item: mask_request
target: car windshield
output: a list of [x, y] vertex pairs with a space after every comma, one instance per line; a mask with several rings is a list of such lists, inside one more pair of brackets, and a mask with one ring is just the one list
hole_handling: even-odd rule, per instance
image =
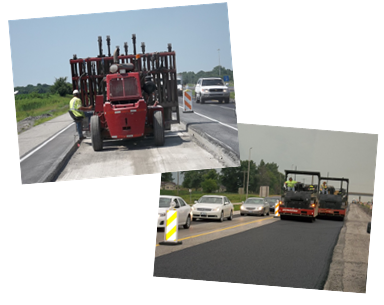
[[269, 203], [274, 203], [278, 200], [275, 198], [266, 198], [265, 200]]
[[262, 204], [264, 201], [264, 199], [262, 198], [248, 198], [245, 202], [245, 204]]
[[179, 79], [177, 79], [177, 84], [180, 85], [181, 85], [181, 80]]
[[200, 203], [217, 204], [221, 204], [222, 202], [222, 198], [218, 197], [204, 197], [204, 196], [200, 198], [198, 202]]
[[172, 198], [160, 197], [159, 202], [159, 207], [161, 208], [165, 208], [170, 207], [171, 199]]
[[222, 86], [224, 85], [223, 81], [220, 79], [206, 79], [202, 81], [202, 86], [213, 86], [217, 85]]

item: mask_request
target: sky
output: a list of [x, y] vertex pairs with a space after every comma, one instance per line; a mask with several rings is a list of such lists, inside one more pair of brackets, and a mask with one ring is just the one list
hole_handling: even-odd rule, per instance
[[316, 171], [320, 172], [322, 177], [349, 178], [349, 191], [368, 193], [373, 193], [376, 163], [378, 135], [358, 133], [282, 127], [248, 124], [238, 124], [239, 132], [239, 145], [241, 160], [248, 160], [249, 156], [258, 165], [262, 159], [267, 163], [276, 163], [279, 167], [279, 171], [284, 174], [284, 170], [291, 170]]
[[129, 55], [133, 53], [132, 34], [136, 34], [136, 46], [137, 52], [141, 52], [141, 42], [145, 42], [147, 52], [166, 51], [168, 43], [172, 43], [172, 48], [176, 53], [176, 66], [178, 72], [192, 71], [196, 73], [201, 70], [208, 71], [219, 65], [228, 69], [232, 69], [231, 49], [229, 32], [228, 11], [226, 3], [211, 4], [164, 8], [133, 10], [115, 12], [14, 20], [9, 20], [9, 28], [14, 86], [21, 86], [41, 84], [54, 84], [55, 78], [66, 77], [70, 80], [70, 68], [69, 61], [76, 53], [78, 58], [95, 57], [99, 55], [98, 42], [98, 36], [102, 36], [103, 42], [103, 52], [108, 55], [106, 36], [109, 35], [111, 39], [111, 55], [118, 45], [122, 54], [124, 51], [124, 42], [128, 42]]

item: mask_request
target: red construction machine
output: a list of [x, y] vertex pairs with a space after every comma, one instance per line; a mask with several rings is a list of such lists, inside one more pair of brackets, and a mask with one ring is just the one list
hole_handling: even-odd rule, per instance
[[318, 214], [319, 206], [319, 194], [320, 172], [288, 170], [285, 170], [285, 181], [287, 181], [289, 175], [294, 176], [294, 181], [296, 181], [296, 175], [300, 176], [295, 185], [295, 189], [291, 190], [285, 189], [279, 209], [280, 218], [281, 220], [302, 218], [314, 221]]
[[348, 205], [348, 199], [349, 179], [345, 178], [339, 178], [321, 177], [320, 184], [324, 182], [333, 181], [334, 184], [339, 183], [339, 187], [337, 187], [330, 185], [327, 186], [327, 194], [320, 194], [319, 201], [320, 199], [320, 204], [318, 217], [328, 217], [343, 220], [346, 214], [347, 209]]
[[136, 54], [136, 35], [132, 34], [133, 54], [128, 55], [128, 44], [124, 42], [125, 55], [121, 55], [118, 45], [112, 57], [110, 51], [110, 37], [107, 35], [108, 56], [103, 54], [102, 45], [102, 38], [98, 36], [99, 56], [90, 58], [77, 58], [76, 54], [70, 61], [73, 89], [79, 89], [83, 106], [94, 105], [94, 111], [89, 124], [85, 126], [84, 130], [90, 130], [93, 149], [97, 151], [103, 150], [103, 141], [109, 139], [128, 139], [153, 136], [156, 147], [164, 144], [164, 130], [170, 130], [171, 124], [180, 122], [177, 89], [177, 78], [175, 53], [172, 49], [172, 45], [168, 43], [168, 51], [164, 52], [145, 53], [145, 43], [141, 43], [142, 53]]

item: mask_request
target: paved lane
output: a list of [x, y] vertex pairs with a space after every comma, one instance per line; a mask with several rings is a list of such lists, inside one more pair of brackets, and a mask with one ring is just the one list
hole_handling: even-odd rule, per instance
[[179, 102], [181, 109], [181, 120], [188, 128], [191, 127], [200, 133], [205, 135], [207, 139], [219, 144], [226, 149], [239, 157], [239, 147], [237, 123], [237, 119], [235, 111], [236, 107], [234, 103], [224, 104], [220, 104], [215, 101], [208, 101], [204, 104], [199, 104], [193, 101], [193, 113], [183, 113], [182, 98], [179, 98]]
[[[338, 221], [318, 220], [314, 223], [298, 221], [278, 221], [239, 233], [214, 240], [155, 258], [154, 276], [201, 280], [278, 286], [302, 288], [322, 289], [325, 283], [334, 247], [343, 223]], [[189, 261], [186, 268], [185, 261]]]

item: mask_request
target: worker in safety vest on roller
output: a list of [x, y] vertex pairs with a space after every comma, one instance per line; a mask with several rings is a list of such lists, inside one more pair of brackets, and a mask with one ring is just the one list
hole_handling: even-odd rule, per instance
[[289, 180], [284, 183], [284, 185], [286, 185], [288, 189], [288, 191], [295, 191], [295, 186], [297, 182], [297, 181], [292, 180], [292, 177], [290, 177]]
[[324, 181], [320, 188], [321, 193], [324, 194], [328, 194], [328, 190], [326, 182]]
[[92, 110], [93, 106], [83, 107], [82, 104], [81, 100], [78, 95], [80, 95], [78, 90], [74, 90], [73, 93], [73, 97], [70, 101], [69, 106], [69, 111], [71, 111], [73, 115], [76, 119], [74, 119], [76, 124], [80, 142], [84, 137], [82, 131], [82, 118], [87, 117], [89, 121], [92, 114], [92, 113], [83, 112], [83, 111]]

